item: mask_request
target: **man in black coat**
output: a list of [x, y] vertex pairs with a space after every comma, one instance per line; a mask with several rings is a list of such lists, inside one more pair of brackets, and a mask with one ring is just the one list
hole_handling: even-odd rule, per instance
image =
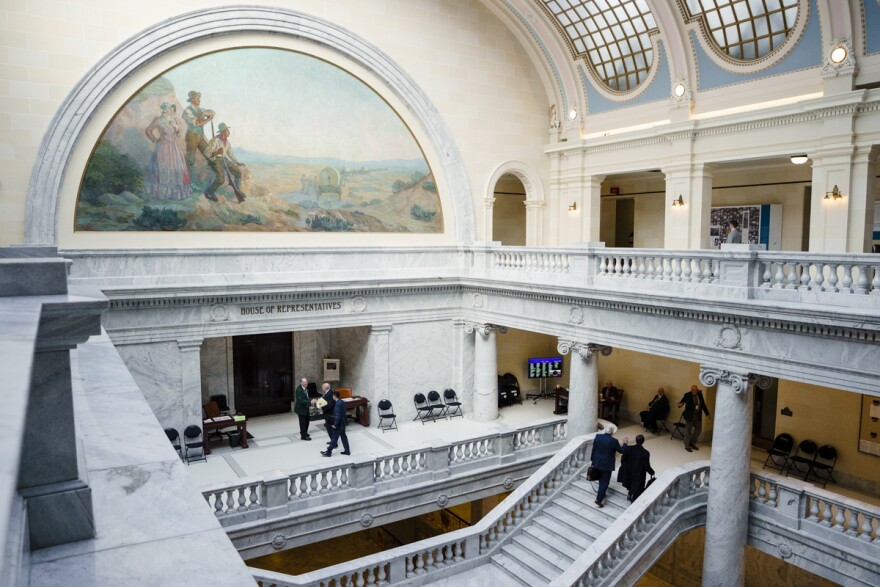
[[648, 403], [648, 410], [640, 412], [640, 417], [645, 428], [655, 434], [658, 432], [657, 421], [665, 419], [668, 413], [670, 408], [668, 399], [665, 395], [665, 389], [661, 386], [652, 400]]
[[333, 390], [332, 395], [335, 402], [333, 416], [334, 416], [333, 423], [331, 427], [331, 438], [330, 443], [325, 451], [321, 451], [321, 454], [327, 457], [331, 457], [333, 449], [337, 448], [337, 443], [340, 438], [342, 439], [343, 449], [342, 454], [347, 455], [351, 455], [349, 444], [345, 430], [346, 426], [346, 403], [341, 400], [338, 390]]
[[321, 408], [325, 422], [324, 426], [331, 440], [333, 435], [334, 412], [336, 400], [334, 399], [330, 384], [325, 382], [322, 386], [322, 399], [324, 403], [322, 406], [320, 401], [317, 405]]
[[[607, 425], [602, 434], [597, 434], [593, 443], [591, 455], [591, 465], [600, 472], [596, 504], [600, 508], [604, 507], [604, 500], [611, 478], [611, 476], [616, 466], [616, 452], [622, 452], [622, 449], [618, 441], [612, 435], [617, 429], [612, 425]], [[629, 440], [625, 438], [625, 443]]]
[[697, 443], [702, 430], [702, 415], [704, 412], [709, 419], [711, 417], [702, 393], [696, 385], [692, 385], [690, 392], [685, 394], [677, 406], [680, 408], [684, 406], [683, 418], [686, 424], [684, 438], [685, 449], [689, 452], [693, 450], [699, 450]]
[[650, 464], [650, 453], [643, 446], [645, 438], [640, 433], [636, 438], [636, 446], [630, 446], [625, 443], [622, 448], [623, 454], [621, 461], [618, 482], [622, 483], [628, 490], [628, 498], [631, 502], [638, 498], [645, 489], [646, 481], [645, 476], [649, 473], [653, 477], [655, 473]]

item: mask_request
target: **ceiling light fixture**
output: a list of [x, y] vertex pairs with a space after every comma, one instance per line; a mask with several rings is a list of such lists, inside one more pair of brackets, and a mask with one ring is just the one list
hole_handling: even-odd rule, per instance
[[569, 110], [568, 115], [569, 119], [573, 121], [573, 120], [577, 119], [578, 115], [577, 109], [573, 107]]
[[799, 155], [794, 155], [790, 157], [791, 163], [798, 165], [805, 164], [808, 160], [808, 156], [804, 154]]
[[835, 64], [839, 64], [845, 61], [848, 55], [848, 52], [845, 46], [839, 45], [832, 49], [829, 57], [831, 62]]
[[684, 96], [687, 90], [684, 84], [679, 82], [674, 86], [673, 91], [675, 97], [680, 98]]

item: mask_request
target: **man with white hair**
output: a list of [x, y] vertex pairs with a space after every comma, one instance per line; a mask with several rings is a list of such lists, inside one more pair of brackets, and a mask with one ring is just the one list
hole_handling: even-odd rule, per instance
[[[611, 478], [611, 476], [616, 466], [616, 457], [615, 452], [624, 453], [620, 444], [612, 435], [616, 432], [617, 428], [612, 424], [606, 424], [603, 430], [604, 434], [597, 434], [594, 440], [591, 455], [591, 460], [592, 466], [600, 472], [599, 480], [599, 486], [595, 503], [600, 508], [604, 507], [603, 503]], [[628, 443], [628, 437], [623, 442]]]

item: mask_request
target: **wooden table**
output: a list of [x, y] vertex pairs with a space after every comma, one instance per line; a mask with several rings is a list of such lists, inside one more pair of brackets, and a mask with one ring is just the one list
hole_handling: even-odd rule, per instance
[[203, 420], [203, 438], [205, 455], [211, 454], [208, 439], [208, 432], [215, 430], [232, 427], [236, 427], [239, 437], [239, 446], [242, 448], [248, 448], [246, 424], [246, 419], [238, 421], [231, 420], [213, 421]]
[[338, 401], [344, 401], [346, 405], [346, 411], [355, 410], [355, 420], [361, 425], [369, 428], [370, 422], [368, 402], [367, 398], [360, 396], [356, 396], [351, 398], [343, 398]]
[[[555, 390], [555, 401], [553, 415], [563, 415], [568, 413], [569, 389], [562, 388]], [[600, 419], [602, 416], [603, 408], [605, 403], [601, 396], [598, 400], [598, 412]]]

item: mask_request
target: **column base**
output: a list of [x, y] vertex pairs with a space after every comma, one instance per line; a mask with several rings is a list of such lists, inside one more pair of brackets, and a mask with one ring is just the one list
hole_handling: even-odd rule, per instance
[[91, 490], [84, 481], [79, 479], [19, 490], [26, 503], [31, 550], [35, 550], [86, 539], [94, 538], [96, 533], [94, 521]]

